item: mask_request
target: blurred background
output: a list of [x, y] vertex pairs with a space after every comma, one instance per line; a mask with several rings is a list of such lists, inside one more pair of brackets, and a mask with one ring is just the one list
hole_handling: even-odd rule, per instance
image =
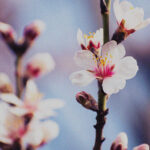
[[[75, 94], [80, 91], [83, 90], [92, 94], [96, 99], [97, 95], [97, 86], [96, 82], [85, 88], [80, 88], [71, 84], [68, 78], [71, 73], [78, 70], [73, 60], [74, 53], [80, 49], [76, 39], [77, 29], [80, 28], [84, 33], [94, 32], [102, 26], [99, 4], [99, 0], [21, 0], [0, 0], [0, 21], [10, 24], [14, 27], [18, 35], [18, 38], [21, 37], [24, 26], [36, 19], [40, 19], [46, 23], [46, 30], [36, 41], [24, 58], [24, 65], [27, 61], [34, 53], [41, 52], [49, 52], [54, 57], [56, 64], [55, 70], [42, 78], [37, 79], [36, 81], [40, 90], [44, 93], [46, 98], [50, 97], [51, 98], [55, 97], [63, 99], [65, 102], [65, 107], [57, 112], [57, 116], [53, 119], [60, 125], [60, 133], [57, 139], [54, 140], [40, 149], [45, 150], [78, 150], [92, 150], [95, 138], [95, 131], [93, 126], [96, 122], [95, 120], [96, 114], [83, 108], [75, 101]], [[123, 131], [128, 134], [129, 142], [129, 149], [142, 143], [150, 143], [150, 26], [131, 35], [124, 43], [127, 51], [127, 55], [131, 55], [136, 58], [140, 69], [137, 75], [134, 79], [127, 81], [127, 84], [124, 90], [120, 91], [118, 94], [112, 95], [108, 102], [108, 107], [110, 111], [104, 131], [104, 133], [106, 140], [103, 145], [103, 150], [108, 150], [113, 140], [114, 140], [118, 133]], [[14, 68], [15, 56], [10, 52], [8, 48], [2, 40], [0, 40], [0, 71], [7, 73], [14, 83], [15, 80], [14, 73]], [[150, 0], [130, 0], [134, 5], [144, 8], [146, 18], [150, 17]], [[112, 10], [111, 12], [110, 27], [111, 37], [117, 26], [117, 24]]]

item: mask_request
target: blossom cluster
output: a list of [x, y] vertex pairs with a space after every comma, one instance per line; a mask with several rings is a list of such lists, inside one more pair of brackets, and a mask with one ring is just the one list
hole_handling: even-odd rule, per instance
[[[10, 79], [5, 73], [1, 72], [0, 75], [0, 136], [0, 149], [15, 150], [34, 150], [42, 146], [48, 142], [52, 140], [58, 136], [59, 130], [58, 124], [51, 120], [51, 117], [56, 115], [54, 110], [63, 107], [63, 101], [59, 99], [54, 98], [48, 99], [43, 100], [43, 95], [38, 89], [35, 83], [34, 79], [41, 77], [46, 74], [52, 71], [55, 67], [55, 63], [52, 57], [49, 53], [37, 53], [28, 60], [25, 67], [21, 68], [21, 72], [16, 72], [17, 76], [19, 73], [19, 78], [21, 79], [22, 85], [23, 94], [20, 96], [15, 94], [15, 91], [12, 84]], [[14, 29], [10, 25], [0, 22], [0, 32], [5, 42], [16, 55], [17, 56], [22, 56], [32, 44], [36, 38], [41, 33], [44, 28], [44, 23], [38, 20], [25, 27], [23, 36], [21, 40], [16, 40], [16, 36]]]

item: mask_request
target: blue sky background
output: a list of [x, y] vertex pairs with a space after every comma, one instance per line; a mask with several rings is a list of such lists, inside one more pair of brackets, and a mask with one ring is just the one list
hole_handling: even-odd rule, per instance
[[[96, 81], [89, 86], [84, 88], [80, 88], [72, 85], [68, 78], [73, 71], [80, 70], [75, 65], [73, 58], [74, 53], [80, 48], [77, 42], [76, 37], [77, 29], [80, 28], [86, 33], [95, 31], [102, 26], [98, 0], [12, 0], [0, 0], [0, 18], [1, 20], [14, 26], [19, 36], [22, 36], [22, 31], [25, 25], [36, 19], [40, 19], [44, 21], [46, 25], [46, 30], [37, 40], [24, 58], [24, 65], [27, 59], [35, 53], [40, 52], [49, 52], [54, 58], [56, 62], [56, 69], [51, 73], [42, 78], [36, 80], [39, 88], [45, 94], [45, 98], [52, 97], [62, 98], [66, 104], [64, 108], [58, 111], [57, 116], [52, 120], [56, 120], [60, 127], [60, 134], [58, 138], [40, 149], [45, 150], [78, 150], [91, 150], [94, 144], [95, 132], [93, 126], [95, 123], [95, 114], [81, 107], [75, 100], [75, 94], [82, 90], [89, 92], [96, 98], [97, 96], [97, 88]], [[134, 79], [127, 81], [126, 88], [115, 95], [112, 95], [108, 102], [108, 106], [110, 110], [104, 132], [106, 139], [103, 145], [103, 149], [107, 150], [119, 132], [124, 131], [128, 134], [129, 140], [129, 149], [136, 145], [146, 142], [150, 142], [150, 136], [149, 127], [150, 123], [149, 118], [150, 97], [149, 86], [150, 81], [149, 77], [150, 73], [149, 71], [150, 41], [149, 43], [150, 35], [150, 26], [137, 32], [128, 38], [124, 43], [127, 50], [127, 55], [133, 55], [138, 61], [140, 70]], [[9, 51], [3, 41], [0, 41], [0, 70], [8, 73], [13, 82], [14, 80], [14, 65], [13, 65], [15, 58]], [[144, 8], [146, 18], [150, 17], [150, 0], [129, 0], [137, 6]], [[112, 36], [117, 26], [113, 11], [111, 11], [110, 30]]]

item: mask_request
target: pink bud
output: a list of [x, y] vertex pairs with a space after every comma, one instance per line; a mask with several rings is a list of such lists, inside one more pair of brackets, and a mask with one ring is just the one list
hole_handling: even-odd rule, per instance
[[143, 145], [140, 145], [134, 148], [133, 150], [149, 150], [149, 145], [145, 144], [141, 144]]
[[24, 35], [25, 39], [32, 41], [38, 36], [39, 36], [42, 31], [44, 30], [45, 26], [43, 22], [39, 20], [37, 20], [35, 21], [29, 25], [25, 27], [24, 31]]
[[76, 99], [78, 102], [79, 103], [84, 107], [88, 109], [90, 109], [94, 111], [97, 111], [98, 109], [98, 105], [96, 100], [89, 94], [83, 91], [76, 94]]
[[15, 37], [15, 32], [13, 28], [8, 24], [6, 24], [2, 22], [0, 22], [0, 32], [4, 40], [9, 41], [13, 41]]
[[26, 67], [25, 74], [25, 76], [33, 78], [38, 77], [42, 75], [44, 75], [49, 72], [53, 70], [55, 66], [55, 63], [52, 57], [49, 53], [39, 53], [35, 55], [34, 55], [29, 61]]
[[127, 150], [128, 144], [128, 139], [126, 133], [122, 132], [117, 136], [117, 137], [113, 143], [112, 145], [112, 149], [115, 150], [119, 147], [117, 146], [121, 147], [121, 150]]

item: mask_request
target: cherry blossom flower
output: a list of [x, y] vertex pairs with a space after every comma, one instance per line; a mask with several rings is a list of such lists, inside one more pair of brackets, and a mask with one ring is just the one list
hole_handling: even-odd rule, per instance
[[14, 142], [18, 139], [22, 138], [27, 131], [28, 130], [26, 124], [25, 126], [24, 117], [20, 117], [15, 115], [10, 112], [9, 113], [8, 106], [5, 105], [7, 104], [0, 103], [0, 117], [1, 115], [0, 122], [0, 141], [1, 143], [8, 144], [9, 145], [14, 143], [12, 142]]
[[5, 93], [11, 93], [13, 90], [10, 79], [9, 78], [7, 75], [7, 74], [1, 72], [0, 75], [0, 92]]
[[77, 36], [77, 40], [82, 49], [85, 50], [99, 49], [103, 44], [103, 30], [102, 28], [98, 30], [97, 29], [96, 33], [89, 33], [89, 35], [83, 34], [81, 30], [79, 29], [78, 28]]
[[35, 121], [30, 125], [30, 126], [27, 133], [23, 138], [24, 145], [30, 146], [34, 148], [37, 148], [42, 146], [48, 142], [54, 139], [58, 136], [59, 130], [59, 128], [57, 124], [53, 121], [48, 120], [43, 122]]
[[[127, 150], [128, 148], [128, 138], [126, 134], [127, 133], [121, 132], [123, 133], [120, 133], [112, 144], [111, 149], [112, 150], [117, 150], [118, 149], [123, 150]], [[149, 150], [149, 148], [148, 144], [143, 144], [138, 146], [134, 148], [132, 149], [134, 150]]]
[[53, 70], [55, 66], [55, 63], [52, 57], [49, 53], [38, 53], [34, 55], [28, 62], [26, 66], [25, 72], [25, 76], [27, 76], [29, 78], [33, 78], [38, 77], [44, 75], [49, 72]]
[[10, 111], [16, 115], [21, 116], [29, 115], [29, 120], [33, 116], [40, 119], [49, 117], [50, 116], [55, 115], [54, 109], [60, 108], [63, 106], [63, 102], [61, 100], [57, 99], [53, 99], [41, 100], [42, 96], [41, 92], [40, 94], [35, 84], [32, 80], [29, 80], [27, 83], [26, 90], [24, 98], [24, 101], [22, 101], [17, 97], [13, 94], [2, 94], [0, 95], [1, 99], [12, 106], [10, 109]]
[[120, 0], [115, 0], [114, 3], [114, 12], [117, 20], [118, 26], [119, 24], [118, 32], [122, 32], [125, 33], [126, 38], [129, 34], [130, 34], [136, 31], [137, 30], [141, 29], [145, 27], [149, 24], [150, 24], [150, 18], [145, 20], [144, 19], [144, 10], [141, 8], [137, 8], [139, 7], [134, 8], [132, 4], [129, 2], [125, 0], [121, 2], [118, 1]]
[[102, 86], [105, 93], [110, 94], [117, 93], [119, 90], [124, 88], [126, 83], [126, 80], [129, 79], [133, 78], [136, 74], [138, 70], [137, 62], [134, 58], [129, 56], [125, 57], [125, 49], [123, 45], [122, 44], [116, 45], [118, 44], [114, 41], [110, 41], [103, 46], [101, 51], [98, 52], [98, 55], [93, 54], [91, 51], [79, 51], [76, 53], [74, 58], [77, 65], [83, 69], [83, 70], [75, 72], [70, 75], [70, 79], [72, 83], [80, 86], [85, 86], [92, 82], [95, 79], [102, 83]]

